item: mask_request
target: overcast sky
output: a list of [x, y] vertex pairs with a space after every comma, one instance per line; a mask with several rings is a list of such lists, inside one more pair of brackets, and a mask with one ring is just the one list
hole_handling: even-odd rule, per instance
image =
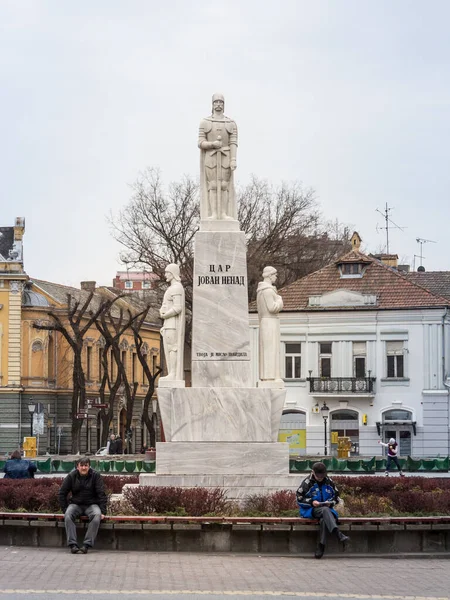
[[390, 231], [390, 251], [413, 263], [414, 254], [419, 254], [418, 237], [438, 242], [423, 245], [426, 270], [450, 270], [450, 34], [450, 3], [446, 0], [263, 0], [228, 0], [221, 2], [197, 0], [0, 0], [0, 173], [1, 197], [0, 226], [13, 225], [16, 215], [27, 218], [24, 245], [25, 270], [33, 277], [77, 286], [82, 279], [110, 285], [117, 268], [120, 248], [111, 236], [106, 216], [126, 205], [131, 195], [129, 186], [147, 166], [160, 167], [165, 183], [187, 174], [198, 178], [197, 132], [200, 118], [209, 114], [213, 92], [225, 93], [225, 113], [237, 121], [239, 132], [237, 183], [247, 183], [251, 173], [274, 182], [299, 180], [315, 190], [325, 217], [347, 223], [361, 234], [366, 251], [377, 251], [385, 242], [382, 216], [375, 211], [389, 204], [393, 221], [406, 229]]

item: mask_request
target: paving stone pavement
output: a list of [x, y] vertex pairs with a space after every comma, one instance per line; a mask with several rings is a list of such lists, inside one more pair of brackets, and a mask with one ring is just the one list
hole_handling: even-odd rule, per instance
[[53, 549], [18, 547], [0, 547], [0, 600], [10, 591], [34, 594], [37, 590], [46, 591], [54, 598], [56, 590], [69, 594], [76, 590], [98, 591], [103, 590], [107, 593], [116, 590], [121, 596], [128, 591], [146, 590], [154, 594], [159, 591], [191, 594], [195, 592], [271, 593], [275, 595], [312, 593], [339, 594], [348, 599], [351, 595], [392, 598], [405, 597], [450, 598], [450, 560], [443, 558], [415, 558], [331, 557], [320, 560], [288, 556], [223, 554], [157, 553], [106, 551], [93, 551], [86, 555], [72, 555], [65, 549]]

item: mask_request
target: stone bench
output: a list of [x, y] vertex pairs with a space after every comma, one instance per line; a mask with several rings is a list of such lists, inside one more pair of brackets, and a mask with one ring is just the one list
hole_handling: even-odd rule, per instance
[[[317, 543], [318, 532], [317, 521], [292, 517], [184, 517], [162, 516], [109, 516], [102, 522], [96, 544], [96, 549], [107, 550], [138, 550], [160, 552], [168, 551], [270, 553], [300, 555], [313, 553]], [[326, 554], [355, 555], [423, 555], [450, 556], [450, 517], [365, 517], [340, 519], [340, 528], [352, 537], [345, 553], [334, 538], [330, 538]], [[64, 515], [59, 513], [0, 513], [0, 544], [11, 546], [65, 547]], [[83, 517], [77, 525], [81, 532], [86, 526], [87, 519]]]

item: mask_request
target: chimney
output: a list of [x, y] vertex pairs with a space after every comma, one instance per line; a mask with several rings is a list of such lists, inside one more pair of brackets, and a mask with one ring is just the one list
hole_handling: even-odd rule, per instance
[[384, 264], [395, 269], [399, 268], [398, 267], [398, 255], [396, 254], [376, 254], [374, 255], [370, 255], [372, 256]]
[[81, 290], [88, 291], [88, 292], [95, 291], [96, 287], [96, 281], [82, 281], [80, 285], [81, 285]]

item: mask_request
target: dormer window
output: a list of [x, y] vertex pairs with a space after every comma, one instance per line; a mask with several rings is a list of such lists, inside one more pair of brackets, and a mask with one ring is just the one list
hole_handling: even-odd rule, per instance
[[341, 278], [361, 278], [365, 270], [366, 265], [361, 262], [346, 262], [339, 265], [339, 269]]
[[360, 274], [362, 271], [362, 264], [360, 263], [348, 263], [342, 265], [342, 274], [345, 275], [353, 275]]

